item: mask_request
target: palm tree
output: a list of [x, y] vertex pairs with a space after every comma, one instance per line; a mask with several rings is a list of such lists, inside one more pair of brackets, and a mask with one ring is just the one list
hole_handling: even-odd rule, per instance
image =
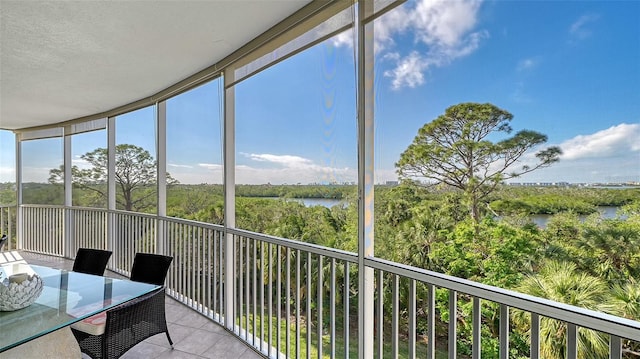
[[[612, 289], [611, 294], [613, 298], [612, 304], [614, 305], [612, 313], [619, 316], [634, 320], [640, 320], [640, 283], [632, 278], [628, 282], [623, 285], [615, 285]], [[640, 343], [631, 341], [624, 341], [623, 346], [624, 350], [629, 353], [635, 353], [636, 356], [640, 356]]]
[[[598, 278], [577, 271], [575, 264], [566, 262], [550, 261], [543, 264], [541, 271], [537, 275], [526, 278], [518, 288], [520, 292], [568, 304], [593, 310], [610, 312], [612, 308], [610, 304], [607, 286], [605, 282]], [[567, 349], [566, 344], [567, 325], [563, 322], [549, 318], [542, 318], [540, 322], [540, 354], [542, 358], [565, 358]], [[603, 358], [608, 356], [608, 338], [601, 333], [583, 328], [579, 328], [577, 341], [579, 358]], [[522, 313], [517, 313], [514, 317], [515, 324], [524, 330], [530, 330], [529, 323]]]
[[640, 273], [638, 266], [640, 262], [640, 233], [637, 225], [620, 219], [606, 219], [596, 218], [594, 222], [586, 224], [583, 234], [584, 241], [579, 242], [579, 247], [584, 250], [585, 256], [584, 264], [585, 268], [596, 269], [595, 274], [605, 278], [610, 282], [623, 282], [627, 278], [637, 277]]

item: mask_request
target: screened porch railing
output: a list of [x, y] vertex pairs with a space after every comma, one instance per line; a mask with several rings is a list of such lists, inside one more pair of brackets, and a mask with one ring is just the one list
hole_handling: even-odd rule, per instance
[[[207, 317], [231, 329], [233, 333], [266, 357], [320, 358], [357, 357], [358, 289], [358, 259], [356, 254], [291, 240], [199, 222], [119, 211], [96, 209], [21, 205], [23, 217], [21, 230], [23, 250], [72, 258], [77, 247], [109, 248], [115, 252], [107, 268], [126, 275], [136, 252], [157, 252], [172, 255], [174, 260], [167, 279], [167, 293]], [[406, 358], [446, 356], [456, 358], [461, 354], [457, 346], [461, 323], [472, 323], [467, 340], [471, 345], [470, 358], [481, 358], [484, 328], [492, 322], [481, 311], [488, 306], [495, 307], [500, 358], [509, 358], [513, 316], [526, 317], [530, 328], [527, 335], [531, 358], [541, 358], [541, 320], [558, 320], [564, 324], [563, 342], [566, 358], [578, 358], [580, 337], [586, 330], [594, 330], [609, 343], [609, 358], [622, 358], [625, 341], [640, 342], [640, 322], [530, 296], [520, 293], [376, 258], [366, 258], [363, 263], [375, 272], [375, 319], [373, 324], [376, 342], [376, 357]], [[232, 236], [232, 262], [227, 261], [226, 236]], [[447, 322], [439, 319], [442, 310], [457, 314]], [[232, 263], [233, 283], [228, 283], [225, 275], [228, 263]], [[466, 317], [460, 303], [471, 305], [472, 311]], [[447, 302], [444, 309], [436, 306], [436, 297]], [[229, 299], [226, 290], [236, 295]], [[224, 313], [230, 307], [233, 313]]]

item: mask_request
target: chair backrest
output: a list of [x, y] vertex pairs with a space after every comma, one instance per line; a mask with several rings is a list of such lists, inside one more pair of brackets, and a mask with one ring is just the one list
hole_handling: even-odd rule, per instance
[[6, 234], [4, 235], [0, 238], [0, 251], [2, 251], [8, 239]]
[[131, 271], [130, 280], [158, 285], [163, 285], [170, 265], [172, 261], [173, 257], [155, 254], [145, 253], [136, 253]]
[[110, 251], [96, 249], [80, 248], [77, 252], [72, 271], [77, 272], [102, 276], [103, 275], [112, 252]]

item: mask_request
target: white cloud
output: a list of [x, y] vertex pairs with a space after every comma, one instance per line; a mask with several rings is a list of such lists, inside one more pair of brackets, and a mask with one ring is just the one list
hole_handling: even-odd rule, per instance
[[586, 14], [577, 19], [574, 23], [572, 23], [569, 29], [569, 35], [572, 40], [583, 40], [587, 38], [591, 35], [592, 31], [588, 26], [599, 19], [599, 15], [593, 14]]
[[[463, 42], [466, 34], [475, 27], [477, 21], [476, 17], [480, 6], [480, 1], [470, 0], [461, 1], [443, 0], [432, 1], [428, 0], [422, 0], [409, 15], [409, 23], [417, 30], [416, 37], [426, 44], [450, 48], [456, 48]], [[399, 21], [404, 21], [401, 17]]]
[[83, 159], [82, 159], [80, 155], [77, 155], [72, 158], [72, 166], [76, 166], [80, 169], [88, 169], [92, 167], [89, 162]]
[[517, 65], [516, 70], [521, 72], [524, 71], [528, 71], [533, 69], [538, 66], [539, 62], [540, 62], [539, 58], [535, 57], [530, 57], [532, 58], [526, 58], [519, 61]]
[[310, 160], [298, 156], [288, 155], [259, 154], [243, 154], [254, 161], [263, 162], [267, 162], [279, 164], [291, 168], [312, 167], [314, 163]]
[[291, 155], [258, 154], [242, 153], [240, 154], [253, 161], [259, 162], [267, 165], [267, 167], [256, 167], [245, 165], [240, 165], [236, 166], [236, 175], [237, 183], [255, 184], [266, 183], [278, 184], [285, 183], [322, 183], [355, 181], [357, 177], [357, 171], [348, 167], [342, 168], [318, 165], [311, 160], [303, 157]]
[[0, 183], [7, 182], [15, 182], [15, 168], [13, 167], [0, 167]]
[[542, 168], [512, 180], [510, 182], [565, 182], [582, 183], [607, 182], [623, 182], [640, 180], [640, 124], [629, 124], [623, 123], [591, 134], [576, 136], [559, 144], [543, 145], [526, 153], [520, 160], [518, 166], [527, 165], [531, 166], [538, 162], [534, 153], [549, 146], [559, 146], [564, 153], [560, 156], [560, 161], [546, 168]]
[[167, 167], [176, 168], [193, 168], [193, 166], [187, 165], [175, 164], [169, 163], [168, 162]]
[[[547, 168], [537, 170], [513, 181], [522, 182], [553, 182], [564, 181], [578, 183], [640, 181], [640, 124], [629, 124], [623, 123], [591, 134], [580, 135], [562, 142], [558, 145], [563, 151], [560, 161]], [[535, 163], [533, 151], [524, 155], [521, 163]]]
[[488, 37], [488, 32], [482, 31], [471, 32], [477, 24], [477, 17], [481, 2], [474, 0], [463, 0], [459, 1], [443, 0], [430, 1], [426, 0], [420, 0], [413, 9], [406, 7], [392, 11], [395, 16], [384, 16], [376, 23], [375, 34], [381, 33], [382, 38], [375, 41], [381, 49], [386, 45], [393, 45], [392, 36], [397, 33], [407, 32], [413, 34], [415, 43], [425, 46], [426, 50], [420, 52], [416, 50], [398, 58], [394, 69], [385, 71], [384, 75], [392, 79], [392, 89], [399, 89], [406, 86], [411, 88], [421, 85], [425, 82], [424, 73], [431, 68], [445, 66], [457, 59], [468, 55], [477, 50], [482, 39]]
[[562, 160], [575, 160], [583, 158], [603, 158], [628, 154], [635, 152], [640, 152], [640, 124], [629, 124], [623, 123], [589, 135], [579, 135], [560, 144], [560, 146], [563, 151]]
[[224, 167], [220, 164], [219, 164], [200, 163], [199, 162], [198, 166], [206, 169], [213, 170], [222, 170], [223, 168]]
[[354, 39], [353, 38], [353, 31], [354, 30], [350, 29], [337, 35], [332, 38], [333, 45], [337, 47], [341, 47], [344, 46], [352, 48], [353, 46]]
[[48, 181], [50, 168], [44, 167], [36, 167], [24, 166], [22, 169], [22, 182], [30, 182], [47, 183]]
[[429, 66], [417, 52], [413, 52], [407, 56], [398, 60], [395, 68], [384, 72], [384, 76], [391, 77], [392, 79], [392, 86], [395, 90], [405, 86], [413, 88], [423, 84], [425, 82], [423, 72]]
[[[477, 50], [482, 40], [490, 35], [484, 30], [472, 32], [477, 24], [478, 13], [482, 0], [417, 0], [414, 7], [408, 4], [394, 9], [374, 21], [374, 51], [383, 61], [395, 61], [394, 68], [383, 72], [384, 76], [391, 78], [392, 88], [415, 87], [422, 85], [425, 81], [424, 73], [431, 68], [445, 66], [458, 58], [466, 56]], [[414, 37], [414, 49], [419, 44], [425, 47], [424, 51], [413, 50], [408, 54], [403, 55], [394, 49], [396, 45], [395, 36], [409, 34]], [[336, 36], [332, 40], [334, 46], [353, 47], [353, 33], [350, 29]]]

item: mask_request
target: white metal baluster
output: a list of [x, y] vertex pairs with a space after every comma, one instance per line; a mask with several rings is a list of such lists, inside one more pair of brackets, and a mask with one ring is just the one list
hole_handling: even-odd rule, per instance
[[290, 308], [290, 303], [291, 273], [291, 263], [290, 258], [291, 254], [291, 250], [288, 246], [286, 249], [286, 296], [285, 300], [286, 304], [286, 329], [285, 333], [286, 337], [286, 344], [285, 348], [286, 352], [286, 356], [289, 357], [290, 351], [290, 317], [291, 313]]
[[343, 297], [344, 303], [344, 317], [343, 321], [344, 325], [344, 335], [345, 355], [345, 359], [349, 359], [349, 351], [350, 347], [349, 342], [349, 330], [350, 300], [350, 269], [349, 262], [345, 261], [344, 278], [344, 284]]
[[409, 350], [408, 357], [411, 359], [416, 359], [416, 282], [413, 278], [410, 281], [409, 293], [408, 310], [409, 329], [408, 333], [409, 345]]
[[213, 232], [212, 255], [212, 280], [213, 284], [212, 289], [212, 306], [214, 318], [217, 313], [219, 322], [221, 319], [221, 313], [218, 308], [217, 294], [220, 289], [220, 283], [217, 276], [218, 270], [217, 268], [219, 264], [218, 259], [218, 246], [219, 236], [216, 230]]
[[244, 278], [243, 274], [244, 270], [243, 261], [243, 250], [244, 236], [237, 236], [238, 240], [237, 241], [236, 253], [238, 258], [236, 266], [237, 270], [236, 277], [235, 279], [238, 286], [238, 290], [235, 295], [237, 295], [234, 302], [238, 305], [235, 309], [235, 313], [237, 313], [236, 321], [237, 331], [238, 335], [241, 336], [242, 323], [243, 307], [243, 300]]
[[192, 227], [193, 257], [193, 269], [191, 272], [193, 287], [192, 289], [194, 301], [194, 308], [198, 311], [200, 310], [202, 302], [200, 297], [201, 293], [200, 286], [201, 264], [200, 258], [201, 254], [201, 227]]
[[219, 317], [221, 323], [223, 323], [223, 315], [226, 322], [226, 314], [224, 311], [226, 307], [226, 303], [224, 295], [223, 290], [226, 284], [225, 279], [226, 261], [222, 260], [227, 257], [225, 251], [225, 246], [227, 234], [221, 231], [218, 241], [218, 269], [219, 267], [217, 280], [218, 284], [217, 293], [218, 293]]
[[384, 304], [383, 271], [378, 269], [378, 276], [377, 280], [378, 290], [378, 295], [377, 318], [377, 334], [378, 338], [377, 359], [383, 359], [384, 332], [383, 334], [384, 315], [383, 310]]
[[53, 253], [52, 249], [54, 246], [52, 242], [56, 239], [51, 237], [51, 228], [52, 226], [51, 219], [47, 217], [49, 216], [46, 210], [44, 209], [41, 211], [39, 211], [41, 222], [40, 222], [43, 226], [43, 239], [45, 243], [43, 252], [51, 254]]
[[435, 359], [436, 350], [435, 341], [436, 334], [435, 331], [435, 286], [431, 284], [427, 284], [428, 294], [428, 317], [427, 328], [428, 342], [427, 359]]
[[[42, 236], [42, 240], [40, 245], [42, 253], [52, 253], [51, 247], [54, 240], [54, 238], [51, 238], [51, 233], [48, 233]], [[55, 229], [55, 223], [51, 223], [51, 219], [46, 217], [48, 217], [47, 211], [44, 209], [39, 213], [42, 219], [41, 223], [45, 226], [50, 226], [50, 228]]]
[[204, 273], [204, 266], [203, 259], [204, 251], [202, 246], [203, 242], [203, 231], [202, 227], [196, 227], [197, 233], [197, 238], [196, 236], [197, 244], [197, 261], [198, 263], [196, 267], [197, 270], [195, 274], [196, 276], [196, 283], [195, 288], [196, 292], [196, 296], [198, 299], [198, 310], [202, 313], [204, 313], [204, 306], [203, 287], [202, 278], [201, 278]]
[[256, 336], [258, 331], [257, 310], [258, 283], [258, 279], [257, 275], [258, 273], [257, 269], [258, 263], [257, 250], [258, 242], [255, 240], [252, 241], [253, 247], [253, 293], [252, 297], [253, 301], [253, 313], [252, 311], [253, 319], [253, 342], [254, 348], [256, 345]]
[[[33, 240], [31, 244], [32, 248], [41, 253], [46, 253], [47, 243], [43, 242], [47, 239], [45, 237], [44, 224], [41, 219], [43, 216], [43, 211], [34, 209], [32, 216], [34, 220], [34, 224], [31, 231]], [[39, 226], [43, 228], [35, 227]]]
[[203, 270], [206, 276], [206, 281], [203, 282], [206, 287], [204, 292], [205, 300], [206, 298], [205, 307], [207, 308], [206, 315], [212, 317], [214, 314], [211, 300], [212, 298], [211, 284], [212, 272], [212, 260], [213, 258], [211, 249], [212, 249], [211, 242], [212, 244], [212, 239], [215, 234], [214, 230], [208, 229], [206, 232], [206, 237], [204, 245], [206, 249], [205, 264]]
[[186, 252], [187, 260], [187, 269], [186, 274], [187, 278], [187, 287], [186, 294], [188, 299], [188, 303], [193, 307], [194, 306], [193, 287], [193, 273], [195, 268], [193, 263], [194, 251], [194, 234], [192, 229], [185, 225], [186, 230], [187, 234], [187, 254]]
[[457, 293], [453, 290], [449, 290], [449, 309], [448, 342], [448, 355], [450, 359], [456, 359], [457, 355]]
[[393, 274], [392, 279], [392, 339], [392, 352], [391, 357], [394, 359], [398, 359], [399, 347], [399, 277], [397, 274]]
[[249, 321], [250, 317], [250, 287], [251, 289], [250, 282], [250, 276], [251, 272], [250, 267], [250, 238], [247, 237], [245, 243], [245, 261], [246, 265], [245, 280], [246, 280], [245, 287], [246, 294], [245, 295], [245, 340], [248, 341], [249, 335], [250, 325]]
[[261, 258], [260, 263], [260, 290], [261, 296], [260, 303], [260, 313], [261, 311], [260, 320], [260, 332], [261, 330], [260, 339], [260, 351], [264, 353], [265, 333], [265, 327], [264, 322], [265, 312], [264, 308], [265, 304], [265, 288], [264, 284], [265, 266], [265, 242], [261, 240], [260, 245], [260, 254]]
[[318, 272], [317, 295], [317, 306], [318, 310], [317, 317], [317, 337], [318, 335], [317, 347], [318, 359], [323, 359], [323, 288], [324, 284], [323, 273], [323, 262], [324, 256], [319, 254], [318, 261]]
[[477, 297], [473, 297], [473, 301], [472, 336], [472, 359], [481, 359], [481, 320], [482, 316], [481, 309], [481, 299]]
[[531, 334], [530, 357], [532, 359], [539, 359], [540, 349], [540, 316], [536, 313], [531, 313]]
[[[86, 247], [102, 249], [101, 243], [98, 240], [97, 232], [100, 227], [98, 224], [98, 220], [96, 212], [90, 211], [71, 211], [75, 213], [74, 217], [75, 221], [73, 229], [75, 233], [74, 238], [74, 248]], [[75, 254], [76, 250], [72, 252]]]
[[571, 323], [567, 323], [567, 359], [577, 359], [577, 326]]
[[330, 353], [330, 357], [335, 359], [336, 353], [336, 339], [335, 316], [336, 310], [335, 301], [336, 297], [335, 293], [336, 287], [336, 263], [335, 258], [332, 258], [330, 266]]
[[185, 289], [184, 291], [185, 285], [184, 276], [187, 270], [186, 266], [186, 261], [183, 255], [185, 244], [183, 229], [183, 225], [181, 223], [178, 227], [178, 235], [177, 239], [179, 243], [178, 254], [180, 261], [180, 269], [178, 273], [179, 282], [179, 286], [178, 286], [181, 299], [183, 303], [185, 302], [184, 297]]
[[44, 222], [45, 218], [44, 214], [44, 210], [40, 210], [36, 212], [37, 219], [39, 224], [42, 228], [41, 229], [43, 230], [38, 231], [38, 236], [40, 240], [39, 242], [34, 243], [34, 247], [39, 243], [44, 243], [40, 246], [38, 246], [37, 250], [41, 252], [46, 253], [48, 252], [49, 245], [49, 241], [45, 236], [46, 232], [45, 231], [45, 224]]
[[499, 333], [500, 351], [500, 359], [509, 359], [509, 308], [506, 304], [501, 304], [500, 307]]
[[609, 358], [612, 359], [621, 359], [622, 357], [622, 343], [621, 338], [617, 336], [611, 335], [610, 338], [610, 344], [609, 342], [610, 349], [610, 353]]
[[311, 253], [307, 251], [307, 259], [306, 284], [307, 282], [306, 289], [306, 322], [306, 326], [307, 344], [306, 353], [307, 359], [311, 359], [311, 323], [312, 319], [311, 304], [311, 275], [312, 270], [311, 261]]
[[[84, 247], [87, 248], [100, 248], [98, 244], [98, 240], [96, 239], [95, 232], [98, 226], [96, 225], [94, 213], [92, 212], [81, 210], [68, 209], [67, 212], [70, 217], [71, 228], [65, 228], [65, 231], [71, 231], [72, 233], [70, 252], [68, 254], [71, 256], [75, 256], [76, 252], [76, 248]], [[93, 232], [89, 226], [92, 222], [95, 226]]]
[[296, 305], [295, 309], [296, 315], [296, 353], [295, 358], [300, 358], [300, 309], [301, 305], [300, 298], [301, 282], [300, 277], [301, 273], [300, 258], [301, 253], [299, 249], [297, 249], [296, 252], [296, 297], [295, 301]]
[[282, 272], [281, 253], [281, 247], [279, 244], [276, 248], [277, 262], [277, 272], [276, 295], [276, 311], [277, 315], [276, 320], [276, 346], [277, 350], [276, 354], [279, 358], [281, 352], [281, 348], [280, 344], [281, 340], [281, 292], [282, 288], [281, 277]]
[[272, 244], [268, 243], [268, 255], [269, 259], [267, 263], [268, 269], [268, 326], [267, 330], [268, 334], [268, 338], [267, 342], [268, 346], [268, 356], [271, 357], [272, 339], [272, 328], [273, 320], [272, 322], [273, 308], [273, 301], [272, 278], [272, 261], [273, 257]]

